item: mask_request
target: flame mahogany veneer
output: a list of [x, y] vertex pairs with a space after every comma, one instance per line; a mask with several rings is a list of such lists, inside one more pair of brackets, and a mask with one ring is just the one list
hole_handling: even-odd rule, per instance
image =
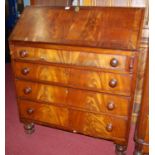
[[12, 63], [14, 73], [17, 99], [20, 119], [24, 124], [25, 132], [30, 133], [34, 132], [34, 123], [49, 126], [64, 130], [113, 141], [116, 145], [116, 154], [124, 154], [127, 147], [130, 127], [131, 117], [135, 87], [136, 83], [137, 65], [139, 50], [139, 44], [144, 15], [144, 8], [102, 7], [81, 7], [77, 13], [73, 7], [69, 10], [65, 10], [64, 7], [38, 7], [32, 6], [25, 9], [14, 29], [9, 39]]

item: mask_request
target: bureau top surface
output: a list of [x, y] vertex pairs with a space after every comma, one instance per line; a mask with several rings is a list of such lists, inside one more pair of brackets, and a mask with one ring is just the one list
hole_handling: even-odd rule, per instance
[[112, 7], [80, 7], [79, 12], [75, 12], [75, 10], [72, 6], [68, 11], [63, 7], [43, 7], [29, 6], [31, 7], [26, 7], [15, 27], [9, 39], [11, 41], [19, 41], [43, 43], [58, 44], [72, 46], [96, 47], [101, 48], [120, 49], [133, 50], [137, 50], [139, 45], [139, 41], [141, 36], [141, 32], [143, 21], [144, 12], [144, 8], [134, 8]]

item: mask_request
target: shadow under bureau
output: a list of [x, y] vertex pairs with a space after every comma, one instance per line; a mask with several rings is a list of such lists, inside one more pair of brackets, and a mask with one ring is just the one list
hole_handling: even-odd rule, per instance
[[25, 130], [31, 134], [34, 130], [34, 123], [53, 127], [64, 130], [104, 139], [111, 140], [116, 144], [116, 154], [123, 154], [127, 147], [129, 134], [134, 94], [136, 82], [137, 64], [139, 50], [139, 42], [141, 35], [141, 29], [143, 24], [144, 8], [86, 7], [80, 7], [78, 13], [72, 6], [68, 11], [61, 7], [33, 7], [25, 8], [9, 39], [13, 70], [15, 79], [16, 93], [20, 119], [24, 124]]

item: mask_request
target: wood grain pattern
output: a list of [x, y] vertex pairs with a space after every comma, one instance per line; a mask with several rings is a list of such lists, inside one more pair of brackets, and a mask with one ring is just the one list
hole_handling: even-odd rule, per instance
[[[98, 72], [86, 71], [78, 70], [75, 72], [72, 68], [71, 73], [71, 77], [69, 80], [69, 84], [70, 84], [76, 87], [81, 86], [84, 88], [88, 88], [93, 90], [102, 91], [104, 92], [116, 94], [129, 96], [131, 93], [131, 87], [132, 75], [118, 74], [108, 73], [102, 72]], [[116, 80], [117, 83], [115, 87], [111, 87], [110, 84], [111, 81], [114, 81], [112, 80]]]
[[[68, 98], [68, 105], [70, 106], [87, 109], [87, 110], [91, 111], [102, 112], [108, 114], [112, 114], [116, 116], [128, 116], [130, 100], [130, 98], [126, 97], [122, 97], [114, 95], [110, 95], [106, 94], [93, 92], [89, 91], [85, 91], [74, 89], [69, 89]], [[113, 103], [114, 105], [114, 107], [110, 109], [109, 108], [109, 104], [110, 104]]]
[[[86, 91], [82, 90], [56, 86], [41, 84], [29, 82], [24, 81], [16, 80], [16, 88], [18, 97], [21, 97], [26, 99], [39, 101], [42, 102], [46, 102], [49, 104], [55, 104], [61, 106], [66, 106], [75, 108], [79, 108], [82, 110], [88, 110], [94, 112], [98, 112], [103, 113], [112, 114], [120, 116], [128, 116], [128, 114], [130, 98], [126, 97], [121, 97], [113, 95], [104, 94], [90, 91]], [[108, 108], [109, 104], [113, 103], [114, 105], [115, 106], [111, 109]], [[31, 92], [25, 93], [25, 89], [29, 89], [27, 88], [31, 88]]]
[[[69, 120], [68, 110], [65, 108], [53, 106], [51, 106], [44, 104], [40, 104], [32, 102], [24, 101], [18, 101], [19, 105], [20, 113], [20, 117], [23, 118], [31, 119], [44, 122], [46, 123], [50, 123], [61, 126], [66, 127], [68, 127], [68, 118]], [[34, 111], [31, 113], [29, 113], [28, 110], [31, 109]]]
[[[24, 97], [28, 99], [31, 99], [40, 101], [53, 102], [59, 104], [65, 104], [67, 99], [68, 93], [68, 89], [64, 87], [53, 86], [41, 84], [30, 82], [16, 80], [16, 84], [17, 94], [19, 97]], [[30, 93], [26, 93], [23, 91], [27, 88], [31, 88], [32, 91]]]
[[[126, 132], [126, 121], [122, 119], [118, 119], [104, 115], [96, 115], [89, 113], [85, 113], [80, 111], [74, 110], [69, 110], [66, 108], [62, 108], [50, 105], [43, 104], [39, 104], [35, 102], [26, 101], [22, 100], [18, 100], [19, 105], [20, 113], [21, 118], [25, 118], [30, 119], [36, 121], [40, 121], [43, 123], [50, 123], [56, 125], [63, 126], [73, 130], [74, 131], [88, 135], [93, 136], [95, 136], [101, 138], [114, 139], [112, 140], [119, 139], [123, 141], [124, 141]], [[108, 124], [109, 124], [112, 123], [112, 128], [113, 128], [111, 132], [108, 132], [106, 128]], [[33, 113], [29, 114], [27, 111], [29, 110], [27, 109], [34, 109]]]
[[27, 7], [23, 13], [20, 19], [12, 33], [9, 40], [11, 52], [12, 64], [15, 77], [16, 89], [20, 115], [20, 119], [24, 122], [32, 125], [33, 123], [51, 126], [53, 125], [59, 128], [68, 130], [99, 138], [103, 138], [111, 140], [117, 144], [117, 151], [122, 154], [124, 152], [128, 142], [130, 126], [136, 80], [139, 49], [139, 43], [141, 35], [144, 12], [144, 8], [102, 7], [81, 7], [77, 13], [73, 7], [67, 11], [62, 7]]
[[139, 114], [138, 120], [137, 122], [137, 126], [135, 134], [136, 146], [136, 148], [135, 148], [137, 152], [140, 152], [144, 154], [149, 153], [149, 55], [147, 51], [147, 57], [145, 73], [144, 80], [144, 84], [142, 98], [141, 108]]
[[[67, 51], [63, 50], [47, 49], [40, 48], [22, 47], [15, 47], [14, 57], [17, 59], [25, 60], [29, 60], [38, 61], [55, 63], [72, 65], [81, 66], [85, 66], [101, 68], [106, 69], [126, 71], [130, 71], [129, 70], [130, 61], [131, 57], [123, 55], [118, 55], [116, 50], [116, 54], [102, 54], [90, 53], [79, 51]], [[111, 59], [115, 59], [118, 61], [118, 65], [115, 67], [112, 66], [110, 62], [113, 60]], [[25, 51], [28, 54], [22, 57], [21, 54], [21, 53]]]
[[117, 6], [136, 7], [145, 7], [145, 13], [144, 24], [142, 34], [141, 43], [140, 45], [139, 60], [137, 80], [137, 84], [135, 94], [134, 104], [133, 113], [133, 122], [135, 123], [137, 119], [138, 112], [139, 112], [142, 95], [142, 88], [143, 84], [144, 74], [145, 66], [144, 68], [146, 61], [146, 53], [148, 47], [148, 43], [149, 33], [148, 35], [149, 30], [148, 26], [149, 20], [149, 0], [83, 0], [83, 3], [80, 5], [87, 6]]
[[[43, 81], [53, 82], [57, 83], [68, 84], [69, 76], [69, 74], [68, 74], [70, 70], [69, 68], [54, 66], [45, 65], [37, 64], [28, 63], [20, 62], [15, 62], [14, 64], [15, 76], [19, 78], [32, 80]], [[28, 69], [29, 70], [27, 74], [23, 74], [24, 69]]]
[[[94, 114], [71, 111], [70, 113], [71, 115], [70, 122], [73, 122], [71, 125], [74, 131], [75, 130], [78, 132], [83, 133], [87, 135], [95, 136], [95, 137], [111, 139], [115, 139], [116, 137], [121, 139], [125, 139], [126, 135], [126, 121], [122, 119], [115, 119], [115, 118], [102, 115], [98, 115]], [[107, 131], [106, 126], [107, 128], [108, 124], [112, 124], [112, 131]], [[76, 119], [76, 123], [74, 123], [74, 119], [75, 121]]]
[[[139, 31], [142, 25], [142, 20], [144, 16], [144, 8], [128, 8], [106, 7], [94, 7], [90, 9], [87, 7], [81, 7], [80, 12], [76, 13], [73, 8], [67, 11], [62, 7], [27, 7], [21, 17], [10, 37], [10, 41], [24, 41], [39, 42], [55, 44], [74, 45], [78, 46], [95, 47], [115, 49], [125, 49], [134, 50], [138, 49], [140, 39], [141, 31]], [[26, 29], [23, 32], [23, 27]], [[30, 17], [31, 15], [31, 21]]]
[[[26, 63], [22, 63], [16, 62], [15, 65], [15, 73], [16, 77], [25, 79], [34, 80], [32, 81], [37, 80], [43, 82], [48, 82], [54, 84], [60, 84], [64, 86], [68, 86], [78, 88], [92, 90], [123, 95], [125, 95], [129, 96], [131, 93], [131, 87], [132, 75], [118, 74], [109, 73], [103, 72], [95, 72], [86, 70], [82, 70], [67, 68], [52, 66], [41, 65]], [[116, 80], [116, 82], [117, 82], [115, 87], [110, 87], [110, 82], [114, 80]], [[25, 70], [29, 70], [29, 71], [26, 75], [22, 73]]]

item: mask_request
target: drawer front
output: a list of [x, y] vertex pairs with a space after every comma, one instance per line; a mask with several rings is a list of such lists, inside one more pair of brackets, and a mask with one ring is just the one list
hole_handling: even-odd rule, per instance
[[85, 134], [88, 135], [103, 138], [111, 138], [111, 137], [115, 139], [116, 138], [120, 138], [122, 139], [126, 137], [127, 121], [113, 117], [108, 117], [110, 116], [96, 114], [80, 112], [81, 111], [71, 111], [70, 113], [71, 117], [69, 117], [70, 119], [72, 129]]
[[76, 69], [67, 68], [52, 66], [34, 64], [26, 63], [16, 62], [14, 66], [16, 67], [14, 68], [16, 77], [20, 77], [20, 78], [36, 80], [52, 82], [70, 86], [73, 87], [93, 90], [106, 92], [116, 94], [124, 95], [128, 95], [129, 96], [131, 92], [131, 85], [132, 75], [128, 74], [120, 74], [92, 71]]
[[84, 110], [102, 113], [106, 113], [111, 114], [123, 116], [128, 116], [129, 103], [130, 99], [131, 98], [125, 97], [121, 97], [114, 95], [107, 95], [102, 93], [98, 93], [76, 89], [61, 87], [48, 85], [35, 83], [22, 81], [16, 80], [16, 84], [17, 94], [20, 97], [27, 99], [36, 100], [41, 102], [45, 102], [52, 103], [58, 105], [62, 104], [73, 108], [79, 108]]
[[70, 106], [79, 108], [84, 109], [95, 112], [99, 112], [109, 114], [121, 116], [128, 116], [130, 100], [130, 98], [126, 97], [121, 97], [114, 95], [108, 95], [106, 94], [93, 92], [89, 91], [85, 91], [73, 89], [69, 89], [68, 101], [68, 105]]
[[19, 97], [23, 97], [28, 99], [42, 101], [46, 102], [50, 102], [58, 104], [66, 104], [67, 101], [68, 89], [64, 87], [51, 86], [49, 85], [35, 83], [29, 82], [24, 81], [16, 80], [16, 86], [17, 94]]
[[66, 127], [70, 130], [77, 131], [77, 132], [96, 137], [103, 138], [115, 139], [119, 138], [120, 139], [124, 139], [126, 131], [127, 121], [113, 117], [108, 117], [110, 116], [96, 114], [74, 110], [69, 109], [50, 105], [35, 103], [37, 102], [32, 102], [21, 100], [19, 100], [19, 104], [20, 114], [21, 118], [32, 119], [30, 120], [40, 121], [43, 123], [49, 123], [60, 126], [65, 127]]
[[15, 56], [15, 58], [19, 59], [30, 60], [41, 61], [46, 62], [50, 62], [55, 63], [72, 65], [81, 66], [95, 67], [100, 68], [116, 70], [129, 71], [129, 64], [130, 60], [128, 56], [124, 55], [108, 54], [101, 54], [85, 52], [71, 51], [60, 50], [48, 49], [35, 48], [27, 47], [16, 47]]
[[14, 62], [14, 68], [15, 76], [21, 78], [35, 80], [51, 82], [61, 83], [66, 84], [68, 84], [69, 74], [68, 75], [69, 69], [66, 68], [53, 66], [43, 65], [29, 63], [19, 62]]
[[70, 84], [75, 87], [86, 88], [92, 90], [101, 91], [114, 94], [127, 95], [128, 97], [131, 93], [131, 85], [132, 75], [126, 74], [120, 74], [101, 72], [97, 72], [82, 70], [77, 70], [71, 69], [70, 74], [71, 75], [69, 79], [69, 84]]
[[22, 118], [31, 119], [37, 121], [43, 122], [45, 123], [49, 123], [60, 126], [64, 127], [68, 127], [69, 113], [67, 108], [58, 107], [45, 104], [41, 104], [33, 102], [28, 101], [24, 101], [18, 100], [19, 107], [20, 113], [20, 117]]

